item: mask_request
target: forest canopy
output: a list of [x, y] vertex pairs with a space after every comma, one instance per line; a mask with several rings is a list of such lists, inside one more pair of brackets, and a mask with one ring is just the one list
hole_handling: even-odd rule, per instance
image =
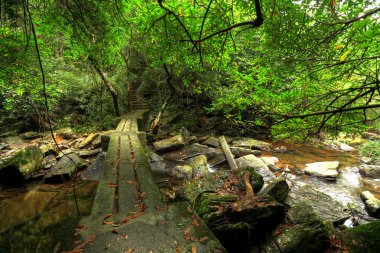
[[308, 136], [324, 131], [359, 131], [379, 123], [380, 111], [380, 84], [379, 73], [380, 43], [380, 2], [376, 0], [342, 0], [297, 1], [255, 0], [248, 1], [236, 0], [196, 0], [192, 1], [172, 0], [128, 0], [97, 1], [91, 0], [0, 0], [0, 107], [1, 115], [20, 117], [31, 124], [37, 119], [40, 123], [46, 121], [45, 94], [54, 120], [61, 123], [74, 121], [84, 115], [89, 121], [100, 125], [127, 110], [127, 94], [130, 83], [141, 83], [141, 89], [159, 96], [155, 103], [158, 109], [169, 98], [174, 102], [181, 98], [194, 98], [203, 114], [221, 114], [240, 131], [270, 131], [275, 137]]

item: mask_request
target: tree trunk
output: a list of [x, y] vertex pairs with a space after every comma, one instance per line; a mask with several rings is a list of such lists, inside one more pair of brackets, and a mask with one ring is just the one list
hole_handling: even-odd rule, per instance
[[118, 103], [118, 94], [117, 92], [110, 83], [108, 79], [107, 73], [103, 71], [97, 63], [96, 60], [90, 57], [89, 58], [89, 59], [91, 63], [100, 76], [103, 82], [107, 89], [110, 93], [112, 97], [114, 106], [115, 115], [116, 117], [120, 117], [120, 113]]

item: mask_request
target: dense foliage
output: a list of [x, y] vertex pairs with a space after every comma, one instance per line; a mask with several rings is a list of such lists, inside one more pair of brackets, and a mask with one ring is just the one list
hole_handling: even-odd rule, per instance
[[[104, 118], [122, 113], [127, 103], [125, 96], [131, 83], [144, 83], [141, 88], [159, 96], [155, 103], [159, 108], [164, 102], [166, 97], [193, 97], [205, 113], [222, 114], [242, 132], [269, 128], [276, 137], [302, 136], [335, 130], [360, 131], [379, 118], [380, 96], [379, 64], [380, 40], [380, 1], [363, 0], [279, 1], [274, 0], [238, 1], [200, 0], [196, 1], [160, 0], [155, 1], [125, 0], [102, 1], [90, 0], [13, 0], [1, 1], [0, 54], [0, 109], [2, 113], [17, 115], [28, 112], [25, 117], [44, 119], [44, 98], [37, 52], [38, 47], [47, 78], [46, 87], [49, 104], [57, 121], [64, 119], [66, 123], [86, 119], [94, 123], [104, 122]], [[36, 45], [32, 28], [35, 28]]]

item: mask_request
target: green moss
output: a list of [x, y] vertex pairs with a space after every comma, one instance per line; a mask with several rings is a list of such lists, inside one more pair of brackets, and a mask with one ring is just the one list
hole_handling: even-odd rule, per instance
[[353, 228], [345, 230], [338, 235], [338, 238], [343, 241], [344, 245], [348, 248], [350, 253], [371, 253], [380, 252], [380, 221], [375, 221], [370, 223]]

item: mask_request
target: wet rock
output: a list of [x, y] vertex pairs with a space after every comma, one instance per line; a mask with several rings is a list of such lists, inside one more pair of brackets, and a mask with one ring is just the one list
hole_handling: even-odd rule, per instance
[[380, 134], [378, 134], [370, 132], [363, 132], [363, 136], [370, 139], [379, 139], [380, 141]]
[[1, 150], [5, 149], [9, 147], [9, 144], [5, 143], [0, 143], [0, 150]]
[[64, 128], [60, 129], [56, 131], [55, 130], [55, 134], [67, 140], [70, 139], [71, 139], [75, 138], [75, 134], [73, 130], [70, 128]]
[[181, 135], [185, 137], [191, 136], [190, 135], [190, 134], [189, 130], [184, 127], [181, 127], [180, 132]]
[[253, 155], [248, 155], [239, 158], [235, 160], [238, 167], [239, 168], [245, 168], [250, 167], [254, 168], [257, 173], [263, 176], [265, 182], [268, 181], [275, 179], [277, 177], [270, 170], [266, 164], [259, 158]]
[[83, 148], [91, 144], [99, 135], [98, 133], [94, 133], [96, 134], [91, 134], [84, 139], [78, 146], [78, 148], [82, 149]]
[[279, 146], [281, 147], [276, 147], [273, 151], [273, 152], [280, 153], [284, 153], [288, 151], [287, 147], [283, 146]]
[[52, 154], [57, 155], [59, 150], [58, 149], [58, 148], [55, 143], [47, 143], [49, 144], [42, 145], [40, 148], [42, 152], [44, 157], [45, 157]]
[[93, 156], [99, 154], [101, 151], [102, 153], [102, 148], [97, 148], [99, 149], [86, 150], [82, 150], [78, 152], [78, 154], [79, 156], [84, 158], [87, 157]]
[[208, 169], [207, 158], [205, 155], [200, 155], [191, 158], [187, 160], [187, 162], [192, 168], [193, 177], [201, 177], [209, 173]]
[[340, 185], [352, 188], [357, 188], [357, 189], [363, 186], [361, 174], [359, 172], [359, 168], [355, 167], [346, 167], [345, 169], [340, 172], [338, 177], [337, 180], [338, 184], [340, 184]]
[[351, 214], [348, 208], [322, 191], [315, 189], [312, 185], [294, 181], [290, 191], [285, 201], [285, 203], [291, 207], [296, 206], [300, 202], [304, 202], [312, 207], [312, 208], [324, 222], [330, 223], [330, 224], [342, 222], [351, 216]]
[[216, 137], [210, 137], [201, 144], [203, 144], [211, 147], [218, 148], [220, 146], [220, 142], [218, 138]]
[[279, 162], [279, 159], [276, 157], [260, 157], [261, 160], [270, 168], [274, 167], [277, 162]]
[[364, 164], [359, 166], [360, 173], [362, 176], [371, 178], [376, 179], [380, 178], [380, 166], [378, 165], [370, 165]]
[[260, 155], [261, 153], [261, 151], [259, 150], [254, 150], [246, 148], [236, 147], [230, 147], [231, 152], [234, 156], [238, 158], [244, 156], [252, 154], [255, 155]]
[[334, 161], [330, 162], [322, 162], [310, 163], [306, 164], [305, 172], [312, 175], [319, 177], [321, 177], [327, 180], [335, 180], [338, 175], [338, 170], [339, 162], [337, 161]]
[[290, 190], [285, 178], [276, 178], [267, 185], [260, 193], [261, 194], [265, 194], [269, 195], [279, 202], [283, 202], [286, 198]]
[[176, 166], [172, 169], [169, 172], [169, 176], [173, 177], [178, 180], [187, 180], [187, 181], [192, 179], [193, 172], [193, 168], [191, 166], [187, 165], [180, 165]]
[[169, 169], [167, 165], [164, 161], [160, 161], [156, 162], [149, 163], [150, 165], [150, 167], [154, 175], [155, 174], [157, 176], [167, 176], [169, 171]]
[[154, 148], [156, 152], [161, 153], [163, 153], [175, 150], [182, 148], [185, 144], [184, 137], [183, 139], [182, 135], [179, 135], [166, 139], [161, 140], [153, 143]]
[[246, 148], [255, 149], [266, 150], [270, 150], [271, 146], [271, 144], [266, 142], [250, 138], [242, 138], [234, 140], [233, 139], [232, 144], [233, 146]]
[[40, 135], [40, 134], [36, 132], [32, 131], [28, 132], [26, 132], [20, 135], [21, 137], [22, 138], [26, 140], [30, 140], [35, 139], [41, 136]]
[[44, 177], [44, 181], [47, 183], [61, 183], [70, 179], [72, 175], [76, 170], [77, 169], [81, 169], [87, 166], [87, 162], [79, 156], [76, 154], [70, 154], [67, 156], [65, 156], [60, 160], [49, 170], [47, 172]]
[[360, 195], [361, 198], [364, 202], [368, 213], [376, 217], [380, 217], [380, 200], [375, 197], [370, 191], [362, 191]]
[[317, 212], [307, 202], [301, 201], [291, 207], [288, 213], [289, 220], [285, 223], [281, 224], [263, 244], [262, 246], [263, 252], [270, 253], [301, 253], [305, 252], [316, 253], [323, 252], [328, 245], [329, 237], [328, 230], [318, 212]]
[[14, 184], [18, 184], [29, 178], [32, 174], [34, 172], [40, 169], [43, 160], [43, 156], [41, 151], [38, 147], [34, 146], [29, 146], [24, 149], [18, 151], [14, 153], [11, 157], [4, 161], [0, 165], [0, 183], [13, 185]]
[[351, 152], [356, 150], [356, 149], [346, 144], [342, 143], [339, 145], [339, 149], [346, 152]]

